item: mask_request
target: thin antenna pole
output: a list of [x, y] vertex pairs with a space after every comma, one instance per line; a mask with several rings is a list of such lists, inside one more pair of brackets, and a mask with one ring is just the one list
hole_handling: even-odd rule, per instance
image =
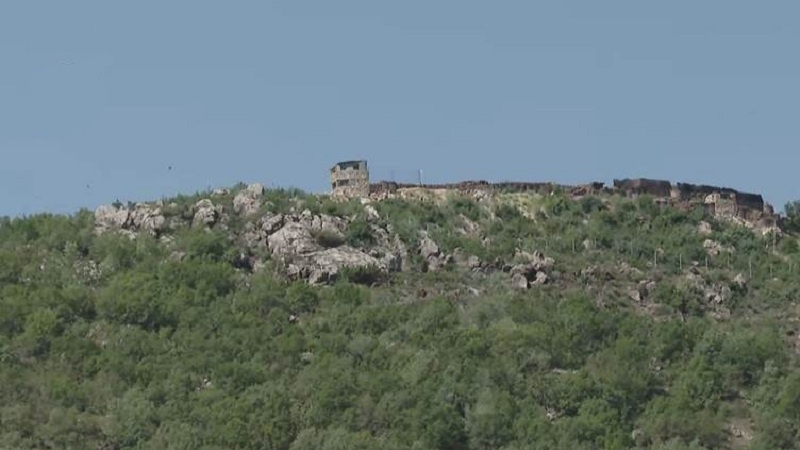
[[418, 178], [419, 186], [421, 187], [423, 185], [422, 180], [422, 169], [418, 170]]

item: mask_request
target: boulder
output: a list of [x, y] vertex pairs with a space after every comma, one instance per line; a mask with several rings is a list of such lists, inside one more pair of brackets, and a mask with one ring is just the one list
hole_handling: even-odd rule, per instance
[[713, 230], [711, 224], [705, 221], [701, 221], [698, 228], [698, 232], [700, 235], [707, 236], [712, 234]]
[[110, 205], [100, 205], [95, 211], [95, 222], [97, 230], [101, 232], [113, 229], [126, 228], [129, 224], [130, 211], [126, 208], [120, 208]]
[[157, 206], [155, 207], [142, 203], [138, 203], [130, 213], [130, 228], [133, 230], [143, 230], [156, 237], [165, 228], [166, 220], [162, 213], [161, 208]]
[[307, 254], [319, 250], [319, 246], [311, 233], [311, 229], [305, 224], [301, 222], [288, 222], [280, 230], [270, 235], [267, 239], [269, 249], [273, 255], [286, 257]]
[[554, 265], [554, 260], [537, 251], [532, 254], [522, 251], [518, 251], [515, 255], [515, 259], [525, 261], [524, 263], [514, 265], [509, 270], [512, 276], [512, 285], [522, 288], [522, 276], [526, 281], [525, 287], [539, 286], [546, 284], [551, 280], [548, 274], [552, 269]]
[[268, 236], [278, 231], [284, 224], [285, 220], [283, 214], [278, 214], [276, 215], [269, 215], [262, 218], [261, 224], [261, 228]]
[[705, 248], [708, 255], [711, 256], [717, 256], [724, 252], [727, 253], [733, 253], [733, 248], [723, 246], [722, 244], [716, 241], [710, 239], [706, 239], [703, 243], [703, 247]]
[[640, 303], [648, 299], [655, 289], [656, 285], [654, 281], [647, 280], [643, 280], [638, 283], [636, 287], [629, 290], [627, 295], [633, 300]]
[[308, 273], [308, 282], [311, 284], [329, 283], [335, 281], [342, 270], [346, 268], [361, 268], [365, 269], [370, 268], [374, 268], [382, 272], [386, 272], [386, 268], [379, 260], [356, 249], [348, 246], [342, 246], [336, 248], [328, 249], [313, 253], [309, 255], [305, 263], [306, 269]]
[[451, 262], [452, 258], [450, 256], [443, 254], [437, 244], [424, 231], [420, 242], [419, 251], [425, 260], [426, 264], [426, 269], [429, 271], [438, 271], [445, 267]]
[[536, 272], [534, 279], [530, 282], [531, 286], [538, 286], [546, 284], [548, 282], [549, 278], [547, 274], [543, 272]]
[[372, 222], [377, 221], [381, 218], [377, 210], [373, 206], [369, 204], [365, 204], [364, 209], [366, 216], [367, 220]]
[[520, 273], [514, 273], [511, 279], [511, 283], [512, 287], [519, 289], [525, 290], [529, 288], [529, 283], [527, 278], [524, 274]]
[[247, 185], [247, 188], [238, 193], [233, 200], [234, 211], [238, 214], [242, 214], [248, 216], [258, 212], [262, 205], [261, 200], [265, 192], [264, 186], [258, 183]]
[[195, 204], [195, 212], [193, 220], [194, 225], [199, 226], [213, 227], [219, 220], [221, 216], [222, 208], [216, 205], [209, 199], [202, 199]]
[[739, 273], [734, 277], [733, 282], [739, 289], [746, 289], [748, 283], [747, 279], [744, 274], [740, 273]]
[[130, 233], [134, 233], [140, 231], [146, 231], [152, 235], [157, 236], [165, 228], [166, 220], [160, 207], [142, 203], [138, 203], [131, 209], [123, 207], [118, 207], [110, 205], [103, 205], [97, 208], [95, 212], [95, 222], [97, 231], [102, 232], [114, 229], [126, 231]]

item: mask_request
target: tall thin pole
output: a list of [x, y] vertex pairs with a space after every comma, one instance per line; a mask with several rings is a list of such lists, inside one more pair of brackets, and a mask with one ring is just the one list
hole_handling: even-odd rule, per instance
[[420, 188], [423, 184], [422, 183], [422, 169], [418, 170], [418, 181]]

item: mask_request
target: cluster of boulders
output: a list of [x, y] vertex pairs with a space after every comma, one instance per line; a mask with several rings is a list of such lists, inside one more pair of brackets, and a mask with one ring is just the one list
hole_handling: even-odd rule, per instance
[[535, 286], [543, 285], [549, 282], [550, 278], [549, 274], [553, 268], [554, 264], [554, 260], [538, 251], [531, 253], [523, 251], [518, 251], [515, 256], [516, 260], [521, 261], [521, 263], [514, 265], [509, 268], [512, 277], [511, 280], [512, 286], [519, 289], [528, 289]]
[[194, 205], [193, 225], [197, 226], [201, 226], [209, 228], [214, 227], [219, 222], [220, 222], [223, 216], [223, 209], [221, 205], [216, 205], [209, 199], [202, 199]]
[[250, 216], [258, 212], [262, 205], [262, 201], [265, 191], [264, 186], [258, 183], [254, 183], [249, 185], [235, 196], [233, 200], [233, 207], [235, 212], [246, 216]]
[[143, 203], [138, 203], [131, 207], [119, 205], [104, 205], [97, 208], [95, 212], [95, 218], [96, 230], [100, 233], [115, 229], [123, 231], [132, 236], [137, 232], [146, 232], [155, 236], [161, 233], [164, 229], [166, 223], [166, 219], [162, 212], [162, 204], [151, 205]]
[[707, 254], [712, 257], [717, 256], [723, 253], [732, 253], [736, 250], [732, 247], [725, 246], [717, 241], [710, 239], [704, 239], [703, 246]]
[[373, 271], [379, 274], [400, 270], [405, 250], [401, 245], [388, 239], [389, 233], [385, 230], [376, 230], [377, 245], [368, 250], [357, 248], [346, 243], [347, 220], [341, 218], [323, 214], [313, 214], [307, 210], [299, 214], [268, 214], [249, 224], [245, 232], [245, 238], [250, 248], [267, 248], [272, 257], [284, 261], [289, 278], [306, 280], [313, 284], [333, 282], [345, 269], [359, 269]]
[[[156, 237], [169, 229], [178, 227], [182, 222], [182, 218], [176, 217], [169, 222], [164, 213], [165, 206], [160, 201], [153, 204], [137, 203], [131, 206], [119, 205], [102, 205], [95, 210], [95, 230], [99, 233], [115, 230], [134, 238], [137, 233], [144, 232]], [[192, 225], [211, 228], [224, 221], [223, 206], [215, 204], [209, 199], [201, 199], [193, 206]], [[171, 204], [166, 207], [175, 207], [175, 204]]]
[[446, 255], [439, 247], [433, 239], [431, 239], [427, 232], [423, 231], [420, 233], [421, 237], [419, 247], [419, 251], [424, 261], [424, 265], [423, 270], [433, 272], [441, 270], [450, 264], [453, 259], [452, 255]]

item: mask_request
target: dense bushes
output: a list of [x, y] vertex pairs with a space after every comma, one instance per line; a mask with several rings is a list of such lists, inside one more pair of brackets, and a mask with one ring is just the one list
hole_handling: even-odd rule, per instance
[[[715, 240], [757, 253], [753, 277], [726, 300], [730, 315], [711, 319], [702, 292], [686, 280], [686, 266], [705, 257], [696, 223], [706, 216], [661, 209], [644, 197], [636, 202], [590, 198], [576, 203], [557, 195], [538, 200], [528, 215], [508, 203], [485, 204], [457, 197], [442, 204], [393, 200], [375, 205], [382, 217], [411, 249], [425, 229], [447, 254], [458, 248], [485, 261], [512, 261], [515, 249], [541, 250], [556, 260], [554, 283], [526, 292], [510, 292], [506, 272], [487, 275], [463, 272], [405, 273], [386, 280], [376, 268], [344, 270], [335, 285], [322, 288], [288, 282], [266, 269], [252, 275], [230, 264], [242, 250], [227, 232], [180, 229], [167, 244], [143, 235], [134, 240], [114, 233], [96, 236], [85, 212], [72, 217], [43, 216], [0, 221], [0, 442], [7, 448], [402, 449], [670, 449], [735, 448], [799, 448], [800, 384], [795, 346], [798, 280], [790, 275], [774, 281], [763, 265], [785, 261], [765, 252], [764, 239], [715, 222]], [[355, 218], [344, 236], [316, 235], [324, 247], [373, 245], [374, 234], [359, 204], [331, 202], [288, 191], [269, 191], [265, 200], [275, 209], [305, 208]], [[709, 282], [727, 286], [750, 255], [737, 253], [730, 261], [712, 257], [701, 273]], [[628, 299], [625, 288], [650, 278], [658, 281], [648, 298], [660, 313]], [[599, 279], [580, 272], [590, 266], [617, 267], [622, 261], [632, 269]], [[649, 265], [659, 248], [659, 265]], [[176, 203], [191, 205], [193, 197]]]

